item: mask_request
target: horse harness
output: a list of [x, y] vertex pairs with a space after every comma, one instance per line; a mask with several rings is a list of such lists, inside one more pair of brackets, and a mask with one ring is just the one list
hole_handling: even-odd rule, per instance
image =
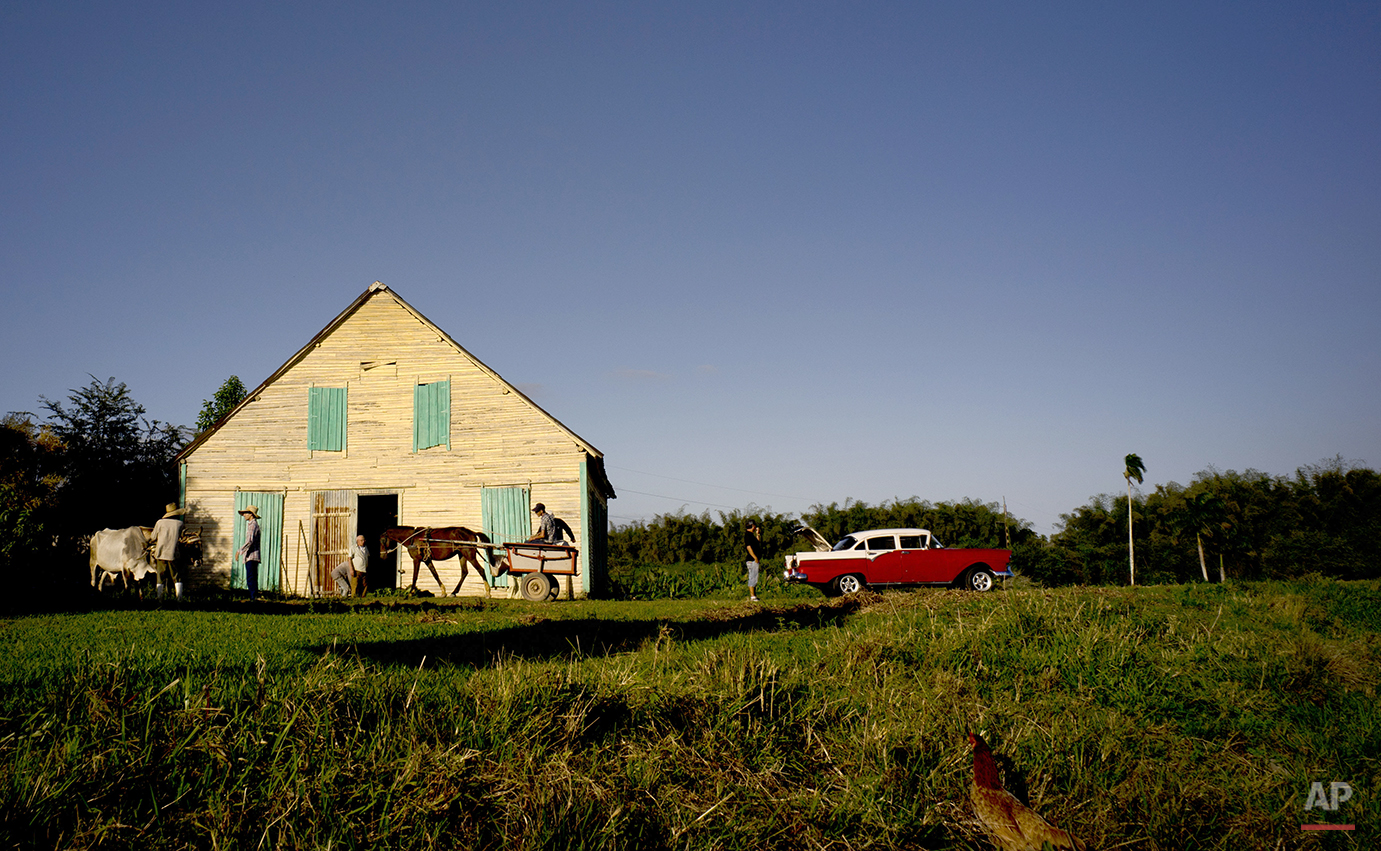
[[432, 543], [445, 543], [453, 550], [460, 551], [466, 548], [472, 548], [478, 550], [482, 545], [474, 541], [455, 541], [447, 539], [434, 539], [429, 536], [434, 527], [420, 527], [401, 541], [396, 541], [394, 547], [382, 552], [381, 556], [387, 556], [401, 548], [409, 548], [410, 554], [414, 546], [417, 548], [418, 560], [424, 562], [431, 562], [433, 555]]

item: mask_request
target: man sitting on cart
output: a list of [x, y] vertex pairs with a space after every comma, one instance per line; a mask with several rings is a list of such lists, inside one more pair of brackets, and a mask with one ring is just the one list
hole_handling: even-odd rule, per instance
[[538, 531], [528, 539], [528, 542], [556, 545], [560, 545], [563, 540], [563, 529], [568, 535], [570, 531], [568, 524], [545, 511], [545, 504], [538, 502], [531, 511], [537, 515]]

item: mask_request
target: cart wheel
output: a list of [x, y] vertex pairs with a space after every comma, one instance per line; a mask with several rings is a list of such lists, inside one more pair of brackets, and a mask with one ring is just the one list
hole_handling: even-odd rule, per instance
[[559, 597], [560, 591], [560, 586], [556, 576], [546, 575], [550, 586], [550, 589], [546, 598], [547, 601], [554, 601]]
[[546, 601], [555, 589], [555, 584], [547, 574], [534, 572], [524, 575], [520, 582], [521, 595], [528, 601], [537, 602]]

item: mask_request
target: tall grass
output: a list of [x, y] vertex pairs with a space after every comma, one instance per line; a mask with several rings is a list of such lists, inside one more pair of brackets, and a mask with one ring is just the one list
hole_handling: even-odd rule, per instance
[[[673, 848], [986, 848], [965, 801], [971, 764], [963, 733], [980, 729], [992, 744], [1010, 790], [1099, 849], [1375, 848], [1380, 719], [1375, 694], [1381, 672], [1381, 587], [1376, 583], [1307, 582], [1121, 589], [1012, 590], [986, 595], [942, 591], [778, 601], [761, 607], [715, 600], [530, 604], [505, 600], [268, 615], [177, 609], [38, 617], [6, 621], [0, 634], [0, 842], [12, 847]], [[1359, 827], [1354, 833], [1304, 834], [1299, 825], [1326, 815], [1302, 810], [1310, 782], [1348, 779], [1357, 792], [1341, 816]]]

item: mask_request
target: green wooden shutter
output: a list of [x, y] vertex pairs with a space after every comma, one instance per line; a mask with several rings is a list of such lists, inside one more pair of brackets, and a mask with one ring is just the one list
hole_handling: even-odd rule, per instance
[[[494, 544], [526, 540], [531, 534], [531, 521], [529, 515], [529, 490], [524, 487], [481, 488], [482, 525]], [[506, 574], [496, 578], [491, 576], [492, 583], [498, 587], [508, 587], [510, 577]]]
[[582, 498], [581, 515], [581, 542], [580, 559], [582, 567], [581, 583], [587, 595], [598, 595], [604, 593], [608, 587], [607, 575], [608, 545], [608, 511], [606, 499], [599, 491], [590, 470], [592, 459], [587, 453], [580, 467], [580, 482]]
[[278, 591], [280, 586], [281, 553], [283, 534], [283, 493], [236, 491], [235, 496], [235, 516], [232, 522], [234, 530], [233, 540], [231, 582], [231, 588], [246, 589], [247, 585], [243, 563], [238, 560], [239, 549], [244, 542], [245, 523], [238, 512], [252, 504], [258, 507], [260, 531], [260, 562], [258, 582], [260, 591]]
[[443, 444], [450, 450], [450, 380], [445, 380], [426, 384], [416, 384], [414, 392], [414, 452]]
[[312, 387], [309, 391], [309, 450], [344, 451], [346, 442], [346, 414], [347, 392], [346, 388]]

